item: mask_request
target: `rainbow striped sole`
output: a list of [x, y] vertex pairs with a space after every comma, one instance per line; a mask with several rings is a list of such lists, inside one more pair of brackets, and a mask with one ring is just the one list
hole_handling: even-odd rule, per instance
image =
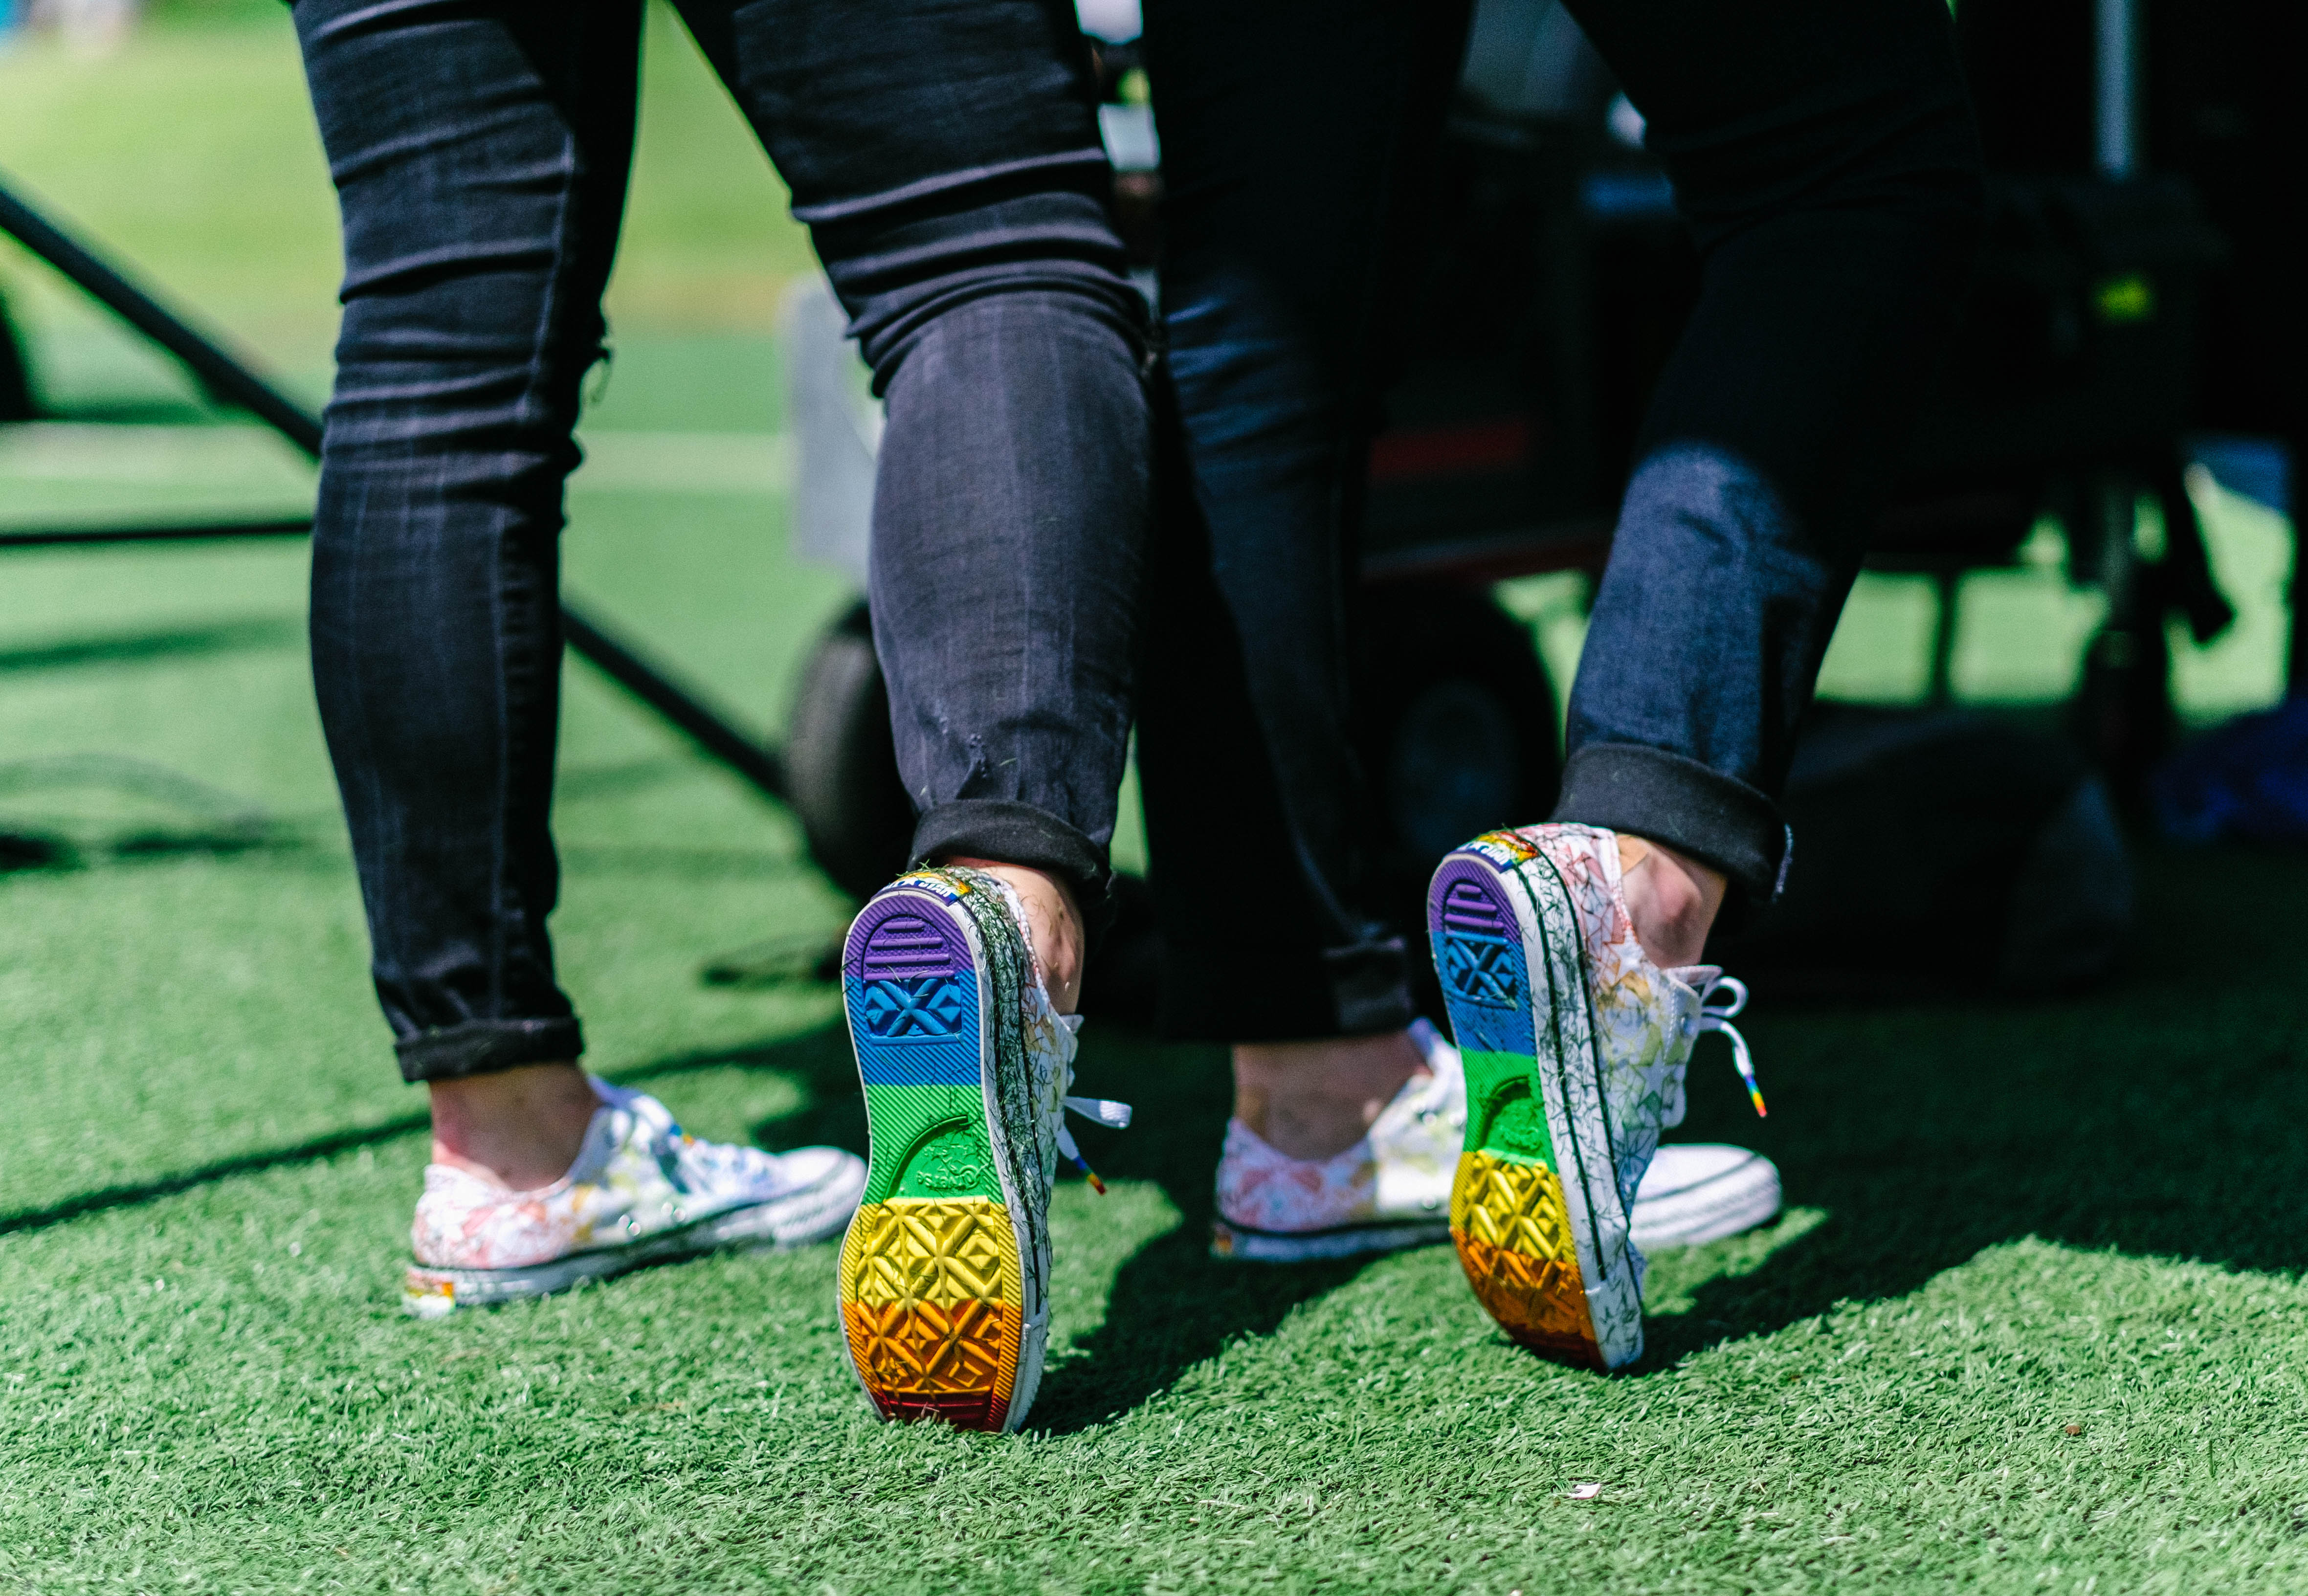
[[1006, 907], [948, 871], [922, 871], [902, 877], [871, 902], [853, 923], [845, 948], [844, 985], [849, 1025], [868, 1111], [872, 1151], [864, 1199], [848, 1229], [840, 1262], [840, 1310], [848, 1354], [869, 1402], [885, 1419], [943, 1419], [958, 1428], [999, 1431], [1017, 1428], [1038, 1383], [1046, 1324], [1044, 1298], [1045, 1220], [1037, 1183], [1011, 1148], [1031, 1130], [1004, 1125], [996, 1065], [1007, 1055], [1022, 1069], [1017, 982], [1025, 953]]
[[1583, 942], [1568, 893], [1551, 863], [1522, 836], [1494, 832], [1446, 857], [1429, 886], [1429, 939], [1468, 1083], [1468, 1133], [1451, 1191], [1451, 1233], [1465, 1272], [1481, 1305], [1515, 1341], [1554, 1358], [1596, 1367], [1618, 1367], [1640, 1355], [1642, 1343], [1638, 1272], [1615, 1182], [1592, 1030]]

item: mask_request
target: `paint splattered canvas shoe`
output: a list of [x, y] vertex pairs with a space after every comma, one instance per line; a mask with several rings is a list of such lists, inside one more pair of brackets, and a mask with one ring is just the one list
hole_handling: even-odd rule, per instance
[[1125, 1106], [1067, 1096], [1080, 1019], [1055, 1014], [1037, 970], [1018, 900], [1004, 882], [975, 870], [952, 867], [910, 872], [877, 894], [853, 922], [844, 951], [844, 986], [849, 1027], [866, 1100], [872, 1147], [866, 1191], [844, 1242], [839, 1272], [847, 1355], [869, 1402], [885, 1419], [942, 1418], [960, 1428], [1016, 1430], [1036, 1395], [1046, 1349], [1051, 1247], [1046, 1211], [1059, 1160], [1086, 1169], [1062, 1118], [1069, 1108], [1117, 1126], [1129, 1122]]
[[1631, 1237], [1637, 1248], [1648, 1252], [1668, 1247], [1698, 1245], [1737, 1235], [1768, 1222], [1779, 1212], [1782, 1199], [1779, 1173], [1770, 1160], [1751, 1150], [1718, 1143], [1661, 1144], [1641, 1178], [1630, 1214]]
[[[1451, 1229], [1463, 1267], [1482, 1305], [1517, 1341], [1555, 1357], [1599, 1367], [1619, 1367], [1641, 1355], [1642, 1255], [1630, 1235], [1629, 1212], [1664, 1128], [1682, 1120], [1684, 1071], [1701, 1030], [1726, 1031], [1758, 1112], [1763, 1109], [1744, 1041], [1727, 1022], [1744, 1003], [1745, 989], [1709, 966], [1663, 971], [1641, 953], [1624, 902], [1615, 834], [1594, 827], [1554, 824], [1486, 834], [1444, 858], [1429, 888], [1429, 927], [1433, 951], [1468, 1083], [1468, 1121], [1451, 1197]], [[1731, 996], [1724, 1006], [1709, 1005], [1718, 988]]]
[[814, 1146], [783, 1154], [699, 1141], [686, 1134], [654, 1097], [592, 1079], [599, 1102], [569, 1174], [546, 1188], [515, 1193], [459, 1169], [430, 1165], [412, 1226], [413, 1262], [404, 1285], [404, 1307], [420, 1318], [543, 1294], [667, 1260], [729, 1247], [790, 1247], [829, 1238], [853, 1212], [866, 1180], [864, 1161], [840, 1149]]
[[1290, 1263], [1392, 1250], [1439, 1242], [1449, 1236], [1449, 1197], [1465, 1126], [1466, 1091], [1458, 1049], [1423, 1019], [1411, 1028], [1432, 1073], [1407, 1083], [1357, 1143], [1328, 1160], [1295, 1160], [1278, 1152], [1239, 1119], [1229, 1120], [1218, 1174], [1211, 1251], [1216, 1257], [1266, 1263]]

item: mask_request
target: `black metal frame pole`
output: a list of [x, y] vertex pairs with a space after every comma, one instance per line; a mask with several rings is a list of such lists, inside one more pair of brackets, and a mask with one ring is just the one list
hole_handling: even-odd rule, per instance
[[309, 456], [318, 458], [322, 438], [322, 420], [252, 372], [242, 361], [193, 328], [117, 271], [29, 207], [0, 180], [0, 227], [38, 257], [178, 359], [215, 400], [245, 410], [271, 427]]
[[0, 531], [0, 548], [66, 546], [92, 546], [131, 542], [213, 540], [246, 538], [308, 536], [313, 527], [309, 517], [277, 521], [116, 527], [39, 529], [28, 531]]
[[[178, 360], [213, 399], [254, 415], [317, 461], [323, 439], [323, 420], [257, 375], [246, 363], [200, 332], [118, 271], [23, 203], [0, 180], [0, 229]], [[787, 797], [784, 766], [776, 750], [760, 746], [593, 619], [562, 604], [563, 632], [570, 647], [692, 739], [699, 748], [771, 797]], [[310, 520], [202, 525], [67, 529], [0, 533], [0, 548], [300, 535], [310, 533]]]

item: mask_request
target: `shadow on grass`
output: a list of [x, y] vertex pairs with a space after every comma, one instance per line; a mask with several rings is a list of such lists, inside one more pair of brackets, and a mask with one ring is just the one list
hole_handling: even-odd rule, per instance
[[263, 617], [193, 628], [133, 631], [72, 639], [34, 646], [0, 650], [0, 674], [29, 673], [101, 664], [133, 663], [230, 652], [302, 646], [305, 630], [300, 620], [288, 617]]
[[[2288, 972], [2308, 966], [2308, 924], [2271, 925], [2269, 906], [2308, 900], [2308, 858], [2152, 853], [2141, 859], [2141, 932], [2128, 974], [2102, 991], [2057, 1002], [1766, 1007], [1745, 1023], [1775, 1113], [1755, 1120], [1718, 1040], [1704, 1041], [1694, 1062], [1690, 1119], [1675, 1138], [1751, 1144], [1779, 1163], [1789, 1204], [1825, 1213], [1747, 1269], [1717, 1275], [1682, 1293], [1686, 1308], [1650, 1318], [1638, 1377], [1729, 1340], [1766, 1334], [1847, 1301], [1902, 1298], [1986, 1248], [2025, 1238], [2282, 1275], [2308, 1269], [2308, 1241], [2291, 1196], [2308, 1172], [2308, 1013]], [[1348, 1283], [1359, 1270], [1352, 1262], [1287, 1271], [1220, 1265], [1205, 1255], [1211, 1173], [1227, 1110], [1226, 1071], [1218, 1053], [1123, 1041], [1092, 1054], [1093, 1092], [1138, 1100], [1138, 1127], [1084, 1149], [1103, 1171], [1156, 1181], [1185, 1218], [1122, 1266], [1104, 1325], [1081, 1342], [1088, 1355], [1054, 1366], [1033, 1418], [1035, 1428], [1072, 1430], [1142, 1402], [1237, 1336], [1268, 1333], [1298, 1303]], [[2270, 944], [2243, 951], [2240, 927]]]
[[157, 1201], [228, 1178], [315, 1160], [385, 1142], [425, 1129], [430, 1122], [425, 1114], [400, 1117], [374, 1126], [333, 1133], [299, 1143], [230, 1157], [146, 1182], [110, 1186], [80, 1194], [45, 1208], [0, 1214], [0, 1235], [40, 1230], [97, 1212]]
[[[1212, 1178], [1230, 1101], [1230, 1079], [1223, 1053], [1217, 1048], [1162, 1045], [1115, 1026], [1101, 1026], [1089, 1035], [1076, 1076], [1076, 1091], [1130, 1100], [1137, 1112], [1131, 1130], [1117, 1133], [1074, 1121], [1083, 1156], [1108, 1179], [1152, 1182], [1182, 1216], [1176, 1228], [1141, 1246], [1121, 1265], [1100, 1326], [1076, 1340], [1073, 1356], [1054, 1359], [1038, 1396], [1029, 1427], [1037, 1432], [1069, 1434], [1136, 1407], [1240, 1336], [1269, 1333], [1298, 1304], [1353, 1280], [1367, 1259], [1280, 1267], [1219, 1263], [1208, 1255]], [[822, 1142], [865, 1151], [866, 1121], [846, 1030], [839, 1023], [757, 1050], [745, 1060], [786, 1072], [805, 1089], [805, 1107], [754, 1126], [755, 1140], [775, 1148]]]
[[[318, 1160], [426, 1131], [430, 1116], [421, 1111], [273, 1148], [256, 1150], [137, 1183], [127, 1183], [80, 1193], [43, 1208], [0, 1213], [0, 1235], [43, 1229], [96, 1212], [159, 1201], [217, 1181]], [[676, 1054], [615, 1073], [619, 1083], [636, 1084], [693, 1071], [734, 1066], [808, 1070], [818, 1048], [814, 1047], [824, 1031], [798, 1038], [772, 1039], [736, 1048]], [[771, 1124], [785, 1133], [774, 1145], [789, 1147], [823, 1140], [865, 1151], [865, 1119], [862, 1105], [829, 1101], [813, 1081], [813, 1108]], [[846, 1042], [837, 1029], [832, 1034], [847, 1059]], [[810, 1129], [807, 1134], [788, 1134], [797, 1122]]]
[[1176, 1227], [1142, 1245], [1118, 1269], [1101, 1325], [1075, 1340], [1076, 1355], [1054, 1364], [1045, 1378], [1028, 1425], [1036, 1431], [1062, 1435], [1077, 1431], [1136, 1408], [1240, 1337], [1271, 1333], [1296, 1307], [1353, 1281], [1372, 1260], [1346, 1258], [1292, 1266], [1216, 1261], [1209, 1254], [1215, 1168], [1231, 1102], [1231, 1080], [1225, 1053], [1219, 1048], [1167, 1045], [1115, 1028], [1085, 1046], [1076, 1091], [1131, 1100], [1137, 1110], [1131, 1129], [1121, 1133], [1075, 1123], [1085, 1158], [1106, 1177], [1154, 1183], [1181, 1216]]
[[1777, 1112], [1763, 1125], [1739, 1116], [1728, 1071], [1704, 1043], [1694, 1071], [1692, 1122], [1679, 1136], [1757, 1144], [1779, 1163], [1789, 1203], [1824, 1210], [1825, 1220], [1746, 1274], [1706, 1281], [1690, 1293], [1690, 1311], [1650, 1320], [1641, 1371], [1658, 1369], [1713, 1343], [1770, 1332], [1847, 1301], [1901, 1298], [1987, 1247], [2022, 1238], [2287, 1276], [2308, 1267], [2308, 1241], [2293, 1197], [2308, 1171], [2308, 1017], [2292, 974], [2308, 955], [2308, 928], [2267, 910], [2308, 894], [2308, 860], [2289, 855], [2149, 854], [2142, 862], [2141, 931], [2130, 973], [2102, 992], [2056, 1003], [1796, 1010], [1758, 1014], [1747, 1030]]

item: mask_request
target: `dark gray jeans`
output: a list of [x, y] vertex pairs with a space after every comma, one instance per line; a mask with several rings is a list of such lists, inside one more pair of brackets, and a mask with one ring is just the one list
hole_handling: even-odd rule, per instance
[[[321, 712], [342, 793], [372, 933], [375, 980], [409, 1080], [438, 1080], [577, 1056], [581, 1030], [555, 976], [546, 923], [558, 890], [548, 820], [558, 703], [557, 542], [581, 375], [602, 354], [601, 296], [615, 251], [634, 129], [641, 0], [297, 0], [295, 17], [345, 223], [345, 307], [314, 537], [313, 653]], [[1049, 867], [1092, 890], [1102, 878], [1125, 748], [1150, 470], [1141, 301], [1106, 215], [1107, 174], [1071, 6], [1061, 0], [681, 0], [684, 17], [786, 178], [889, 403], [875, 512], [873, 600], [907, 780], [923, 813], [919, 852], [983, 855]]]
[[[1147, 43], [1167, 180], [1163, 303], [1185, 467], [1158, 539], [1139, 750], [1167, 953], [1165, 1029], [1209, 1040], [1262, 1040], [1383, 1031], [1410, 1015], [1405, 928], [1374, 923], [1356, 902], [1357, 792], [1348, 684], [1357, 480], [1389, 364], [1383, 307], [1415, 254], [1424, 165], [1442, 126], [1468, 20], [1465, 0], [1147, 0]], [[1741, 901], [1769, 900], [1787, 854], [1774, 797], [1902, 434], [1964, 281], [1980, 203], [1976, 146], [1944, 0], [1566, 0], [1641, 111], [1704, 260], [1701, 298], [1651, 403], [1571, 700], [1567, 774], [1556, 816], [1654, 837], [1725, 871]]]

